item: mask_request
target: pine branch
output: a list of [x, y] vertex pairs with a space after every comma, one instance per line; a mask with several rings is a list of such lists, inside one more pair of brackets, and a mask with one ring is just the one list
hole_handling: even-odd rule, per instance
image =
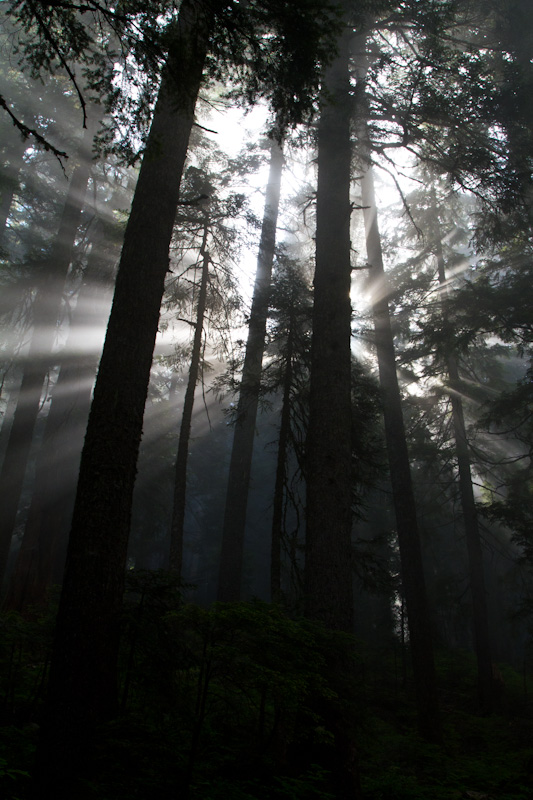
[[0, 93], [0, 106], [3, 107], [11, 118], [14, 126], [18, 129], [25, 140], [32, 137], [42, 146], [45, 151], [50, 152], [56, 157], [64, 172], [63, 158], [68, 159], [68, 154], [58, 149], [44, 138], [36, 129], [28, 127], [16, 116], [7, 103], [4, 97]]
[[35, 7], [33, 2], [29, 4], [40, 27], [44, 38], [48, 41], [52, 48], [56, 53], [70, 80], [76, 91], [82, 109], [83, 117], [83, 128], [87, 128], [87, 120], [86, 103], [78, 84], [75, 76], [60, 49], [56, 41], [50, 32], [45, 22]]

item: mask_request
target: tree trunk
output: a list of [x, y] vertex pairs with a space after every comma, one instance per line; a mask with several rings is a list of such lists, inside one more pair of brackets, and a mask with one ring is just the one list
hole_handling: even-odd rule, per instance
[[13, 174], [10, 168], [10, 173], [7, 178], [4, 178], [4, 185], [0, 197], [0, 242], [3, 240], [12, 203], [18, 182], [18, 170]]
[[3, 241], [13, 200], [19, 185], [20, 170], [23, 164], [23, 157], [28, 145], [27, 141], [18, 136], [17, 145], [13, 147], [9, 157], [8, 163], [4, 164], [2, 181], [3, 185], [0, 195], [0, 243]]
[[98, 120], [91, 116], [91, 121], [84, 135], [78, 156], [80, 161], [72, 174], [58, 232], [46, 263], [43, 267], [44, 274], [33, 304], [33, 332], [29, 351], [25, 364], [17, 406], [13, 419], [0, 476], [0, 587], [3, 582], [21, 494], [44, 382], [51, 364], [51, 357], [61, 305], [63, 288], [70, 264], [90, 174], [90, 159], [92, 143]]
[[1, 424], [0, 433], [0, 469], [3, 462], [12, 424], [18, 401], [20, 390], [20, 386], [23, 375], [23, 369], [18, 363], [12, 363], [4, 372], [1, 379], [2, 396], [5, 400], [6, 387], [8, 397]]
[[[482, 549], [471, 474], [471, 468], [462, 401], [460, 391], [461, 384], [457, 360], [453, 354], [447, 357], [447, 369], [449, 378], [452, 415], [459, 480], [459, 488], [467, 548], [470, 585], [473, 607], [473, 630], [478, 673], [478, 694], [480, 709], [483, 714], [489, 714], [493, 709], [493, 684], [492, 661]], [[435, 239], [436, 253], [439, 281], [445, 292], [446, 281], [445, 263], [440, 232], [437, 228]], [[435, 222], [438, 229], [437, 209], [434, 203]], [[450, 322], [445, 319], [444, 321], [447, 326]]]
[[169, 247], [177, 208], [179, 188], [204, 67], [213, 12], [210, 5], [194, 0], [183, 0], [163, 75], [125, 235], [112, 307], [85, 439], [51, 664], [48, 695], [38, 751], [34, 784], [44, 796], [73, 797], [72, 787], [88, 768], [90, 761], [90, 742], [97, 725], [113, 716], [117, 708], [117, 669], [119, 630], [132, 499], [144, 409], [168, 261]]
[[195, 390], [198, 381], [204, 326], [210, 258], [206, 248], [208, 231], [207, 218], [204, 224], [204, 233], [200, 253], [203, 258], [201, 280], [199, 289], [194, 337], [188, 381], [184, 400], [175, 470], [174, 495], [171, 528], [169, 564], [170, 569], [182, 577], [184, 527], [186, 494], [188, 453], [190, 437]]
[[351, 632], [353, 628], [353, 601], [351, 556], [352, 498], [351, 409], [351, 325], [350, 200], [351, 154], [350, 127], [352, 107], [349, 78], [349, 31], [342, 36], [339, 55], [325, 73], [326, 99], [322, 105], [318, 134], [318, 162], [316, 258], [311, 359], [310, 407], [306, 462], [307, 478], [307, 524], [305, 566], [305, 599], [307, 615], [321, 620], [330, 628]]
[[[325, 75], [325, 87], [318, 130], [318, 153], [317, 214], [309, 420], [306, 448], [306, 540], [304, 586], [306, 615], [321, 621], [330, 629], [353, 633], [353, 595], [351, 545], [352, 513], [351, 302], [350, 222], [351, 144], [350, 132], [352, 105], [349, 73], [351, 25], [347, 22], [340, 41], [338, 54]], [[356, 800], [361, 797], [357, 752], [353, 736], [353, 722], [334, 699], [328, 697], [320, 711], [334, 742], [332, 770], [336, 800]], [[330, 668], [340, 685], [347, 668], [344, 657], [336, 655]]]
[[293, 373], [292, 359], [293, 355], [294, 328], [295, 324], [294, 315], [291, 309], [287, 343], [287, 350], [285, 360], [285, 372], [283, 382], [283, 393], [275, 480], [271, 542], [271, 565], [270, 574], [271, 602], [282, 602], [281, 576], [283, 517], [285, 486], [287, 471], [287, 455], [290, 432], [291, 410], [291, 396]]
[[375, 343], [379, 374], [386, 444], [397, 530], [403, 591], [405, 597], [416, 697], [419, 732], [428, 740], [438, 744], [442, 739], [432, 639], [432, 632], [422, 559], [421, 547], [399, 386], [396, 368], [394, 342], [389, 311], [387, 281], [384, 269], [375, 195], [368, 125], [368, 106], [366, 94], [366, 78], [368, 63], [365, 34], [361, 33], [354, 48], [357, 80], [357, 101], [356, 116], [358, 127], [359, 153], [362, 163], [361, 190], [375, 334]]
[[[96, 347], [93, 353], [85, 355], [75, 353], [63, 358], [58, 378], [53, 390], [42, 443], [38, 455], [34, 488], [23, 539], [5, 603], [7, 607], [21, 611], [24, 607], [44, 604], [50, 583], [61, 581], [68, 534], [70, 527], [79, 464], [98, 360]], [[110, 242], [105, 237], [105, 227], [101, 221], [97, 221], [91, 239], [92, 246], [65, 348], [67, 352], [75, 349], [79, 332], [104, 326], [101, 309], [104, 296], [109, 291], [111, 272], [109, 258]]]
[[230, 464], [224, 517], [220, 563], [218, 601], [240, 600], [242, 576], [245, 527], [251, 468], [263, 355], [264, 350], [272, 269], [274, 254], [283, 162], [283, 154], [280, 146], [273, 138], [271, 148], [270, 169], [266, 193], [263, 219], [245, 355]]
[[375, 331], [375, 342], [378, 362], [387, 449], [401, 563], [402, 581], [406, 602], [420, 734], [431, 741], [439, 742], [441, 738], [440, 722], [432, 641], [432, 635], [415, 504], [396, 367], [394, 346], [377, 215], [372, 168], [367, 164], [361, 182], [362, 200], [372, 295], [372, 303]]
[[[530, 98], [533, 79], [533, 69], [531, 61], [531, 40], [533, 33], [533, 24], [529, 3], [524, 0], [512, 0], [505, 9], [493, 0], [492, 5], [492, 24], [495, 34], [501, 45], [500, 63], [505, 89], [512, 98], [513, 112], [504, 114], [500, 121], [506, 132], [507, 138], [508, 159], [510, 172], [518, 178], [519, 196], [514, 198], [514, 203], [522, 205], [528, 222], [530, 238], [533, 234], [533, 178], [529, 162], [529, 155], [531, 151], [531, 138], [533, 134], [533, 109]], [[503, 54], [511, 53], [513, 57], [513, 66]]]

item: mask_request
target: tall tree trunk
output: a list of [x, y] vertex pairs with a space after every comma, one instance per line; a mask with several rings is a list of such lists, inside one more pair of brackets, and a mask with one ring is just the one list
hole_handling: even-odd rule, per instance
[[287, 471], [287, 458], [291, 419], [291, 395], [293, 376], [293, 367], [292, 363], [294, 346], [294, 330], [295, 322], [294, 315], [291, 309], [287, 343], [287, 349], [285, 359], [285, 371], [283, 381], [283, 391], [281, 415], [279, 434], [274, 493], [271, 544], [271, 562], [270, 576], [271, 602], [280, 602], [282, 598], [281, 580], [283, 517], [285, 487]]
[[204, 232], [200, 253], [203, 258], [201, 278], [198, 297], [194, 338], [187, 386], [185, 394], [175, 468], [173, 509], [172, 513], [169, 564], [170, 569], [182, 577], [184, 528], [187, 476], [187, 467], [190, 436], [195, 392], [199, 374], [206, 305], [210, 258], [207, 249], [208, 223], [206, 218], [204, 225]]
[[12, 203], [18, 182], [18, 170], [13, 170], [10, 168], [7, 176], [3, 178], [3, 187], [0, 196], [0, 243], [3, 240]]
[[[1, 385], [2, 390], [1, 394], [5, 401], [6, 383], [7, 383], [8, 398], [2, 419], [0, 431], [0, 470], [3, 461], [9, 438], [11, 428], [18, 401], [20, 386], [23, 375], [23, 369], [19, 364], [11, 363], [2, 376]], [[9, 379], [6, 378], [9, 370]]]
[[3, 582], [21, 494], [44, 382], [51, 364], [51, 358], [61, 306], [64, 283], [70, 266], [76, 235], [80, 220], [90, 174], [92, 141], [98, 122], [97, 118], [91, 117], [78, 154], [79, 162], [72, 175], [58, 231], [46, 263], [43, 267], [44, 273], [33, 304], [33, 332], [28, 355], [25, 362], [19, 397], [10, 432], [0, 478], [0, 587]]
[[283, 159], [282, 147], [273, 138], [271, 146], [270, 169], [266, 193], [263, 219], [245, 355], [230, 464], [223, 528], [219, 575], [218, 601], [240, 600], [242, 576], [244, 540], [251, 467], [266, 330], [280, 193]]
[[430, 619], [423, 567], [415, 501], [412, 484], [395, 358], [394, 343], [388, 304], [386, 283], [377, 215], [372, 168], [367, 163], [361, 182], [362, 199], [370, 277], [375, 334], [386, 442], [396, 521], [401, 564], [402, 580], [406, 603], [420, 733], [430, 741], [439, 742], [441, 738], [440, 721]]
[[[318, 153], [317, 214], [309, 420], [306, 448], [307, 493], [306, 508], [306, 540], [304, 586], [306, 615], [322, 621], [331, 630], [353, 632], [353, 595], [351, 547], [352, 512], [351, 305], [350, 219], [351, 147], [350, 129], [352, 109], [349, 69], [352, 29], [347, 20], [336, 58], [327, 70], [318, 131]], [[355, 800], [361, 797], [356, 746], [353, 739], [353, 723], [335, 699], [327, 699], [320, 710], [334, 743], [334, 791], [337, 800]], [[344, 657], [334, 656], [330, 669], [341, 680], [347, 669]]]
[[366, 95], [366, 78], [368, 67], [368, 58], [366, 52], [366, 35], [362, 32], [354, 45], [355, 67], [357, 78], [357, 100], [356, 117], [358, 129], [359, 151], [362, 162], [361, 190], [372, 305], [386, 444], [397, 530], [403, 590], [406, 604], [417, 708], [418, 726], [420, 733], [428, 740], [438, 744], [442, 738], [432, 638], [432, 631], [422, 558], [419, 532], [395, 357], [394, 341], [388, 303], [387, 281], [384, 269], [374, 185], [368, 125], [368, 103]]
[[20, 170], [23, 164], [23, 157], [28, 145], [27, 141], [18, 136], [17, 145], [11, 148], [8, 161], [3, 165], [2, 188], [0, 194], [0, 243], [3, 241], [12, 204], [15, 195], [19, 184], [19, 180]]
[[[462, 400], [460, 392], [461, 384], [457, 360], [454, 355], [449, 355], [447, 361], [453, 424], [459, 480], [459, 488], [467, 548], [470, 585], [473, 608], [473, 630], [478, 673], [478, 696], [481, 713], [488, 714], [493, 710], [493, 684], [492, 661], [482, 547], [472, 481], [470, 460]], [[438, 221], [435, 197], [433, 196], [433, 208], [436, 231], [435, 240], [435, 249], [438, 271], [438, 278], [444, 292], [446, 284], [445, 262]], [[454, 334], [449, 320], [444, 319], [445, 325], [450, 325], [450, 335]]]
[[183, 0], [175, 28], [125, 234], [112, 307], [85, 438], [51, 664], [48, 695], [38, 749], [34, 784], [44, 796], [71, 797], [77, 780], [89, 766], [89, 744], [97, 725], [113, 715], [117, 708], [117, 669], [119, 630], [133, 489], [145, 404], [179, 192], [179, 188], [204, 67], [213, 15], [212, 5], [194, 0]]
[[[525, 0], [513, 0], [504, 7], [495, 0], [483, 5], [483, 11], [492, 11], [491, 25], [495, 35], [501, 46], [500, 65], [505, 90], [512, 99], [512, 113], [504, 113], [500, 121], [506, 132], [509, 171], [516, 176], [518, 183], [518, 196], [514, 198], [514, 203], [523, 206], [529, 229], [529, 237], [533, 237], [533, 177], [529, 159], [533, 129], [533, 107], [531, 101], [531, 88], [533, 84], [533, 69], [531, 61], [531, 41], [533, 34], [533, 22], [529, 3]], [[512, 53], [513, 62], [508, 61], [507, 53]]]
[[318, 132], [318, 160], [316, 252], [311, 360], [310, 409], [306, 459], [307, 479], [307, 514], [305, 568], [305, 592], [306, 612], [309, 616], [323, 620], [329, 628], [352, 632], [353, 628], [353, 604], [351, 546], [352, 511], [351, 394], [351, 322], [350, 203], [351, 157], [350, 125], [352, 109], [349, 76], [349, 31], [342, 36], [339, 55], [328, 69], [325, 78], [327, 97], [322, 106]]
[[[53, 581], [60, 582], [76, 487], [76, 482], [98, 360], [97, 347], [87, 355], [74, 353], [63, 358], [57, 381], [52, 392], [50, 407], [38, 456], [33, 494], [21, 546], [5, 603], [7, 607], [20, 610], [29, 605], [38, 605], [45, 602], [47, 591]], [[103, 298], [109, 290], [111, 274], [109, 238], [105, 238], [106, 229], [102, 221], [97, 219], [91, 238], [91, 250], [65, 348], [68, 353], [75, 348], [81, 331], [94, 330], [106, 323], [102, 313]]]

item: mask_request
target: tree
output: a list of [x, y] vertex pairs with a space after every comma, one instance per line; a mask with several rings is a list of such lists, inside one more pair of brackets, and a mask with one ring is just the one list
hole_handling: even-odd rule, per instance
[[[483, 568], [475, 535], [478, 527], [487, 547], [483, 519], [508, 526], [521, 554], [529, 554], [527, 530], [527, 499], [530, 464], [531, 341], [532, 342], [530, 245], [528, 225], [518, 225], [520, 215], [511, 214], [501, 221], [514, 236], [507, 242], [494, 241], [493, 216], [482, 213], [476, 220], [476, 267], [454, 284], [447, 283], [447, 290], [442, 292], [440, 318], [432, 316], [421, 328], [421, 336], [436, 354], [440, 369], [447, 368], [451, 387], [460, 411], [466, 400], [473, 400], [479, 409], [468, 433], [470, 441], [462, 429], [461, 415], [456, 422], [456, 439], [462, 441], [463, 481], [468, 477], [472, 460], [484, 490], [472, 508], [475, 498], [470, 499], [469, 516], [476, 522], [469, 534], [469, 560], [472, 561], [470, 583], [472, 595], [477, 591], [480, 596], [475, 602], [474, 623], [479, 630], [474, 637], [481, 672], [485, 661], [485, 686], [480, 673], [480, 691], [481, 709], [491, 710], [491, 696], [495, 687], [486, 665], [491, 651], [497, 652], [498, 642], [494, 632], [495, 605], [492, 591], [483, 588]], [[445, 254], [441, 236], [434, 247], [441, 278], [451, 257], [449, 244]], [[444, 210], [442, 202], [437, 211], [441, 227], [455, 229], [458, 214], [444, 227]], [[486, 631], [487, 622], [475, 618], [486, 613], [489, 605], [490, 629]], [[493, 566], [485, 572], [485, 584], [489, 587], [494, 570]], [[506, 361], [513, 365], [501, 370]]]
[[79, 162], [72, 175], [57, 234], [42, 270], [43, 277], [33, 304], [33, 333], [12, 425], [0, 476], [0, 504], [2, 511], [0, 526], [0, 581], [3, 582], [36, 419], [38, 413], [42, 390], [46, 375], [51, 365], [50, 361], [54, 342], [56, 326], [60, 311], [64, 284], [70, 264], [90, 174], [91, 163], [90, 156], [93, 139], [99, 118], [93, 115], [80, 145]]
[[297, 465], [297, 471], [302, 482], [303, 453], [308, 421], [308, 399], [310, 340], [312, 307], [310, 289], [301, 264], [281, 254], [278, 258], [271, 304], [271, 325], [268, 350], [273, 357], [262, 378], [269, 391], [281, 391], [281, 411], [277, 446], [276, 469], [273, 503], [270, 572], [271, 602], [281, 602], [284, 596], [282, 574], [284, 550], [288, 552], [291, 564], [291, 576], [298, 568], [296, 549], [297, 545], [298, 527], [289, 539], [286, 528], [289, 503], [295, 506], [298, 500], [295, 496], [295, 476], [290, 480], [291, 453]]
[[[251, 7], [240, 18], [256, 36], [239, 44], [229, 36], [232, 11], [239, 16], [240, 8], [183, 0], [177, 19], [169, 23], [168, 53], [124, 239], [110, 318], [94, 393], [82, 457], [50, 675], [48, 698], [34, 779], [43, 793], [72, 793], [72, 781], [80, 772], [86, 749], [96, 725], [113, 715], [117, 702], [116, 672], [119, 618], [123, 591], [131, 504], [144, 407], [168, 261], [168, 253], [179, 195], [179, 187], [198, 95], [209, 50], [221, 62], [240, 57], [241, 68], [253, 54], [248, 89], [252, 97], [262, 91], [295, 117], [310, 106], [304, 91], [317, 80], [315, 72], [296, 73], [289, 59], [299, 56], [291, 27], [285, 29], [293, 8], [256, 8], [257, 16], [251, 16]], [[320, 41], [322, 24], [329, 14], [310, 15], [313, 3], [306, 3], [296, 12], [299, 20], [301, 10], [316, 40]], [[282, 26], [281, 38], [262, 37], [266, 25]], [[273, 90], [271, 81], [286, 74], [288, 83]], [[316, 49], [306, 54], [310, 67], [316, 68]], [[253, 52], [241, 49], [250, 40]]]
[[327, 626], [338, 630], [351, 631], [353, 626], [353, 604], [351, 554], [352, 505], [350, 432], [351, 428], [351, 361], [350, 348], [351, 330], [350, 193], [351, 159], [350, 128], [352, 108], [349, 73], [351, 26], [345, 19], [345, 27], [340, 40], [338, 56], [326, 71], [318, 132], [318, 169], [316, 223], [316, 260], [314, 280], [309, 422], [306, 453], [307, 491], [305, 571], [305, 592], [306, 612], [309, 616], [323, 620]]
[[369, 145], [365, 98], [366, 56], [362, 41], [356, 57], [358, 61], [359, 127], [363, 174], [361, 180], [361, 193], [365, 230], [375, 334], [375, 344], [378, 363], [387, 450], [401, 561], [402, 585], [405, 592], [420, 733], [431, 741], [440, 741], [441, 735], [431, 629], [415, 504], [396, 367], [394, 342], [388, 305], [388, 296], [379, 229]]
[[[153, 76], [154, 65], [164, 51], [160, 40], [161, 28], [159, 17], [165, 10], [165, 1], [145, 2], [141, 9], [137, 3], [108, 3], [92, 2], [81, 7], [68, 1], [35, 3], [31, 0], [13, 0], [3, 6], [4, 28], [9, 37], [9, 44], [20, 68], [29, 73], [31, 78], [45, 83], [47, 76], [61, 74], [65, 76], [70, 88], [69, 94], [76, 96], [79, 106], [81, 128], [87, 128], [89, 99], [94, 91], [100, 99], [105, 94], [109, 104], [118, 97], [113, 85], [116, 63], [134, 55], [136, 61], [146, 68], [148, 82]], [[28, 124], [27, 109], [21, 108], [11, 87], [6, 96], [0, 95], [0, 106], [25, 141], [30, 140], [39, 148], [53, 155], [63, 167], [70, 153], [54, 144], [54, 136], [32, 124]], [[82, 82], [79, 77], [80, 68], [84, 69]]]
[[[479, 5], [478, 11], [482, 18], [486, 38], [492, 46], [488, 57], [488, 64], [495, 87], [495, 93], [491, 116], [495, 124], [502, 126], [506, 140], [502, 156], [505, 163], [503, 175], [494, 188], [498, 206], [497, 210], [486, 204], [485, 229], [485, 242], [490, 229], [489, 236], [504, 243], [512, 234], [512, 228], [520, 227], [531, 236], [533, 225], [533, 175], [528, 159], [533, 140], [533, 116], [529, 99], [533, 81], [533, 73], [529, 56], [530, 45], [533, 29], [529, 5], [523, 0], [511, 0], [504, 15], [497, 2]], [[489, 229], [488, 217], [492, 221]]]
[[264, 350], [272, 270], [274, 255], [283, 163], [283, 155], [281, 146], [273, 134], [270, 146], [270, 167], [265, 199], [265, 203], [257, 263], [257, 267], [248, 328], [248, 336], [242, 374], [230, 466], [223, 528], [219, 578], [218, 600], [225, 601], [240, 599], [247, 501], [261, 377], [261, 370]]
[[416, 512], [396, 369], [393, 338], [388, 308], [372, 176], [368, 167], [361, 183], [367, 242], [367, 253], [371, 271], [376, 353], [378, 360], [386, 440], [395, 511], [402, 572], [402, 583], [406, 598], [407, 610], [420, 731], [429, 740], [440, 741], [440, 727], [430, 619], [426, 593]]
[[96, 348], [90, 353], [77, 352], [81, 338], [87, 338], [87, 330], [104, 329], [105, 321], [101, 312], [106, 309], [114, 265], [113, 256], [117, 256], [122, 232], [100, 218], [92, 219], [89, 233], [91, 250], [89, 254], [64, 350], [60, 357], [61, 361], [58, 376], [51, 395], [49, 409], [37, 458], [34, 486], [23, 537], [5, 603], [7, 607], [21, 610], [27, 606], [38, 606], [44, 604], [51, 584], [61, 582], [64, 560], [76, 485], [76, 479], [97, 366], [98, 352]]
[[[352, 107], [349, 66], [353, 22], [345, 9], [337, 56], [325, 72], [318, 127], [316, 222], [316, 256], [314, 282], [308, 433], [306, 447], [306, 529], [304, 595], [306, 616], [320, 620], [328, 629], [351, 633], [353, 629], [352, 545], [351, 352], [351, 305], [350, 301], [351, 265], [350, 221], [351, 217], [350, 189], [352, 152], [350, 135]], [[326, 704], [326, 724], [335, 742], [336, 798], [350, 800], [361, 796], [356, 749], [349, 723], [342, 709], [333, 700]], [[332, 669], [336, 676], [343, 675], [346, 655], [335, 659]]]
[[[232, 254], [236, 255], [237, 231], [230, 225], [244, 209], [244, 195], [231, 195], [225, 199], [216, 196], [214, 177], [200, 173], [193, 182], [200, 185], [204, 192], [200, 197], [198, 213], [194, 216], [194, 208], [189, 206], [186, 213], [177, 215], [181, 225], [190, 224], [198, 226], [197, 236], [201, 237], [199, 248], [200, 281], [198, 287], [193, 279], [192, 295], [195, 301], [194, 331], [187, 382], [184, 400], [174, 474], [174, 496], [172, 512], [169, 566], [177, 575], [182, 576], [184, 530], [189, 447], [195, 392], [200, 375], [204, 373], [203, 355], [205, 351], [207, 327], [219, 327], [218, 333], [223, 339], [237, 301], [234, 295], [229, 260]], [[224, 323], [217, 325], [217, 308], [226, 318]], [[190, 270], [186, 270], [185, 277]]]
[[[493, 672], [482, 548], [472, 480], [469, 451], [461, 392], [461, 382], [457, 358], [452, 350], [448, 355], [446, 364], [450, 386], [450, 394], [458, 473], [460, 496], [465, 529], [473, 613], [474, 642], [478, 668], [478, 691], [481, 713], [490, 713], [493, 708]], [[438, 278], [444, 297], [446, 293], [446, 269], [434, 189], [432, 195], [433, 228], [431, 232], [434, 239], [435, 254], [437, 262]], [[453, 321], [444, 312], [443, 324], [448, 333], [452, 333]]]
[[201, 259], [201, 277], [198, 292], [194, 338], [191, 355], [191, 360], [180, 429], [179, 442], [175, 468], [174, 497], [171, 528], [169, 566], [174, 571], [180, 576], [182, 571], [186, 484], [188, 451], [195, 391], [199, 375], [200, 362], [204, 329], [204, 321], [206, 309], [210, 256], [207, 249], [208, 223], [206, 213], [204, 223], [202, 241], [199, 252]]
[[18, 183], [19, 171], [23, 162], [23, 158], [27, 145], [22, 139], [14, 143], [10, 143], [10, 145], [2, 155], [3, 169], [0, 186], [0, 243], [3, 243], [5, 232], [10, 211]]
[[[118, 654], [118, 625], [122, 596], [130, 511], [144, 406], [168, 258], [168, 251], [178, 200], [179, 185], [205, 60], [211, 20], [209, 13], [193, 0], [182, 4], [164, 73], [126, 230], [111, 313], [97, 378], [82, 457], [63, 587], [57, 621], [57, 632], [50, 675], [48, 704], [38, 755], [35, 784], [44, 795], [48, 790], [65, 794], [78, 770], [85, 745], [81, 742], [92, 735], [94, 725], [113, 714], [116, 703], [116, 662]], [[69, 753], [67, 770], [58, 775], [57, 759], [62, 749]], [[174, 81], [173, 74], [183, 76], [178, 86]]]

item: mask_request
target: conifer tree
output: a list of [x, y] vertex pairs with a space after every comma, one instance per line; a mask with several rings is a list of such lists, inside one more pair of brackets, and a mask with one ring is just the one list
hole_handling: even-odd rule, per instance
[[372, 295], [376, 351], [378, 360], [386, 441], [394, 504], [402, 573], [402, 586], [405, 591], [420, 732], [431, 741], [439, 741], [441, 736], [432, 641], [432, 634], [422, 561], [415, 502], [410, 473], [410, 468], [396, 367], [393, 337], [388, 307], [388, 301], [379, 233], [371, 167], [367, 167], [361, 183]]
[[17, 142], [12, 143], [9, 147], [5, 148], [2, 154], [2, 173], [0, 179], [0, 244], [3, 244], [4, 237], [8, 219], [13, 200], [16, 194], [16, 190], [18, 185], [19, 173], [22, 166], [24, 153], [27, 147], [26, 144], [20, 137]]
[[[192, 268], [195, 274], [200, 267], [200, 279], [192, 278], [193, 316], [191, 322], [194, 332], [189, 361], [189, 368], [180, 426], [179, 439], [174, 472], [174, 491], [171, 526], [169, 568], [182, 577], [188, 460], [195, 393], [198, 382], [206, 366], [204, 355], [208, 339], [209, 328], [216, 329], [217, 341], [212, 342], [213, 348], [217, 349], [224, 340], [238, 300], [235, 294], [229, 260], [236, 257], [239, 244], [237, 232], [232, 223], [244, 210], [244, 196], [232, 194], [225, 198], [218, 196], [213, 177], [201, 171], [190, 169], [187, 173], [194, 173], [189, 189], [195, 184], [203, 189], [199, 200], [185, 201], [191, 203], [177, 216], [181, 226], [190, 225], [198, 229], [192, 240], [200, 238], [198, 249], [198, 263]], [[178, 286], [190, 278], [191, 269], [187, 269], [177, 281]], [[199, 206], [196, 214], [194, 206], [197, 201]]]
[[[304, 446], [307, 428], [308, 410], [309, 354], [312, 310], [311, 293], [304, 263], [289, 255], [290, 249], [280, 245], [275, 259], [265, 339], [265, 361], [262, 372], [258, 400], [267, 410], [279, 406], [279, 427], [276, 440], [272, 443], [277, 450], [272, 508], [270, 579], [272, 602], [280, 602], [284, 594], [281, 584], [286, 584], [283, 574], [283, 552], [290, 557], [291, 586], [298, 591], [301, 587], [301, 568], [297, 551], [302, 533], [299, 522], [302, 503], [304, 460]], [[294, 528], [290, 534], [287, 529], [287, 518], [291, 519]], [[228, 374], [219, 381], [219, 385], [228, 385]], [[233, 389], [234, 379], [230, 378], [229, 383]]]
[[[118, 620], [122, 599], [132, 497], [144, 407], [178, 197], [181, 177], [212, 25], [212, 13], [193, 0], [183, 2], [174, 30], [125, 234], [115, 289], [114, 298], [92, 403], [81, 463], [50, 675], [48, 704], [38, 756], [35, 780], [42, 793], [58, 791], [64, 797], [76, 773], [85, 748], [84, 739], [92, 736], [95, 724], [113, 716], [117, 701]], [[56, 758], [63, 747], [70, 753], [68, 774], [61, 775]]]
[[[478, 519], [473, 488], [469, 451], [461, 392], [461, 383], [458, 362], [453, 350], [448, 355], [446, 361], [449, 382], [460, 496], [465, 530], [473, 611], [474, 642], [478, 669], [478, 693], [481, 713], [491, 713], [493, 706], [493, 675], [483, 557]], [[431, 197], [433, 223], [431, 232], [434, 243], [439, 283], [444, 297], [446, 293], [447, 277], [434, 188]], [[453, 322], [444, 312], [443, 325], [453, 337]]]
[[[244, 15], [240, 6], [184, 0], [177, 18], [169, 23], [167, 56], [124, 240], [110, 318], [94, 393], [82, 457], [63, 586], [58, 613], [54, 650], [50, 671], [49, 690], [34, 779], [42, 792], [62, 797], [72, 792], [72, 783], [83, 768], [87, 744], [98, 724], [114, 715], [117, 705], [117, 671], [119, 620], [122, 599], [132, 497], [143, 415], [180, 185], [196, 103], [209, 50], [219, 59], [240, 66], [239, 80], [250, 78], [244, 89], [253, 99], [259, 90], [281, 109], [284, 121], [295, 120], [309, 109], [310, 99], [305, 92], [316, 84], [319, 59], [315, 47], [305, 51], [304, 64], [294, 36], [294, 14], [314, 37], [309, 44], [322, 43], [324, 25], [330, 15], [307, 1], [301, 6], [247, 5]], [[233, 14], [238, 16], [250, 36], [236, 39]], [[264, 31], [278, 27], [280, 38], [263, 37]], [[306, 69], [295, 70], [295, 60]]]
[[98, 117], [94, 114], [84, 135], [78, 157], [79, 163], [73, 171], [58, 230], [42, 272], [43, 276], [33, 303], [33, 330], [31, 343], [24, 369], [19, 395], [0, 476], [0, 507], [2, 511], [0, 525], [0, 582], [3, 582], [21, 493], [36, 420], [46, 375], [50, 367], [57, 322], [60, 312], [64, 284], [71, 261], [77, 232], [90, 175], [92, 142], [98, 123]]
[[351, 153], [350, 131], [352, 104], [349, 76], [351, 25], [345, 20], [345, 28], [340, 39], [338, 56], [326, 71], [318, 132], [318, 168], [316, 224], [316, 262], [314, 280], [309, 423], [306, 453], [307, 490], [305, 572], [305, 598], [307, 614], [324, 621], [327, 627], [351, 632], [353, 626], [353, 606], [351, 554], [352, 504], [350, 431], [351, 427], [351, 358], [350, 351], [351, 329], [350, 285], [351, 281], [350, 238], [351, 207], [350, 203]]
[[375, 335], [375, 344], [378, 363], [387, 450], [401, 562], [402, 584], [405, 593], [416, 694], [419, 727], [421, 734], [431, 741], [440, 742], [441, 734], [430, 617], [425, 582], [415, 500], [413, 490], [396, 366], [394, 343], [388, 303], [387, 282], [384, 269], [368, 134], [365, 78], [367, 67], [365, 40], [361, 36], [356, 54], [358, 83], [358, 130], [362, 161], [361, 194], [365, 229]]
[[36, 607], [44, 604], [51, 584], [61, 582], [80, 455], [89, 411], [98, 358], [98, 347], [87, 353], [75, 352], [90, 329], [96, 337], [99, 328], [103, 332], [113, 269], [113, 255], [117, 256], [121, 233], [100, 218], [92, 220], [89, 234], [91, 247], [64, 349], [56, 382], [53, 388], [41, 443], [37, 454], [35, 480], [23, 537], [6, 599], [7, 607], [21, 610], [28, 605]]
[[199, 252], [201, 259], [201, 273], [196, 311], [194, 338], [192, 347], [190, 364], [181, 422], [178, 449], [175, 468], [174, 493], [172, 515], [170, 542], [169, 567], [181, 577], [182, 572], [187, 466], [194, 397], [199, 374], [207, 299], [210, 257], [207, 247], [209, 229], [206, 212], [203, 228], [203, 234]]
[[[304, 590], [305, 612], [308, 617], [319, 620], [330, 630], [351, 633], [353, 629], [352, 527], [351, 368], [351, 258], [350, 226], [351, 216], [350, 192], [352, 151], [350, 134], [353, 101], [350, 83], [350, 57], [353, 21], [344, 5], [343, 29], [339, 39], [337, 56], [325, 72], [320, 108], [317, 137], [316, 254], [314, 281], [308, 435], [306, 445], [306, 528]], [[355, 800], [361, 796], [357, 752], [350, 723], [343, 709], [333, 699], [325, 705], [324, 716], [335, 745], [335, 797], [339, 800]], [[344, 657], [336, 657], [332, 666], [333, 675], [341, 676], [346, 666]]]
[[276, 138], [282, 131], [275, 131], [271, 138], [270, 151], [270, 165], [257, 263], [256, 274], [248, 327], [248, 336], [242, 374], [230, 465], [222, 538], [219, 579], [218, 600], [225, 601], [240, 599], [247, 502], [261, 378], [273, 260], [274, 256], [283, 164], [283, 154], [281, 146]]

